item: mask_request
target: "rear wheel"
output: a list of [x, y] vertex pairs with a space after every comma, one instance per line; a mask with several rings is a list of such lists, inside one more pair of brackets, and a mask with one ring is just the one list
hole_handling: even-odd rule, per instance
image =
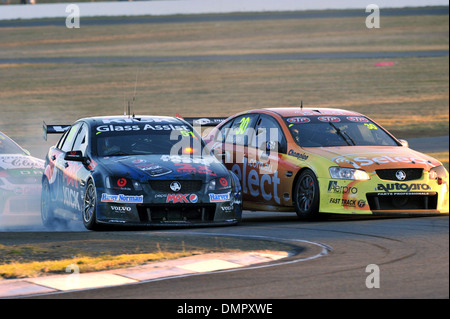
[[313, 219], [318, 216], [319, 204], [319, 187], [317, 179], [314, 173], [311, 170], [307, 169], [301, 173], [298, 179], [294, 189], [294, 197], [293, 195], [295, 209], [298, 216], [302, 219]]
[[86, 186], [84, 197], [83, 196], [82, 217], [83, 223], [86, 228], [90, 230], [94, 230], [99, 228], [96, 219], [96, 209], [97, 195], [95, 186], [92, 180], [89, 180], [87, 187]]

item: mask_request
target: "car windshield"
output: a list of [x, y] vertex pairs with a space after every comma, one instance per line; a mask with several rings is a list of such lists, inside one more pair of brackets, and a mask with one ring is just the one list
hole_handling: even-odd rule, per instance
[[[198, 135], [188, 127], [183, 125], [177, 129], [145, 130], [144, 129], [123, 131], [97, 131], [96, 138], [97, 155], [101, 157], [134, 155], [149, 155], [156, 154], [179, 155], [201, 155], [205, 146], [200, 136]], [[141, 126], [134, 126], [136, 128]]]
[[0, 131], [0, 154], [26, 154], [22, 148], [21, 148], [13, 141], [8, 137], [2, 133]]
[[318, 116], [306, 116], [286, 117], [285, 120], [292, 136], [298, 145], [305, 147], [322, 147], [345, 146], [400, 146], [387, 132], [366, 117], [360, 116]]

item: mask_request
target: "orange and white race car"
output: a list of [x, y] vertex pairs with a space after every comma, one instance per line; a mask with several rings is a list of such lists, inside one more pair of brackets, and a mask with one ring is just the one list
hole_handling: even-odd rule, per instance
[[220, 123], [205, 136], [205, 140], [216, 155], [222, 158], [227, 167], [239, 177], [243, 191], [244, 209], [280, 211], [295, 211], [299, 217], [306, 218], [316, 217], [320, 213], [381, 215], [388, 214], [449, 214], [449, 184], [448, 172], [438, 160], [409, 148], [406, 141], [399, 140], [371, 119], [359, 113], [335, 109], [277, 108], [253, 110], [233, 115]]

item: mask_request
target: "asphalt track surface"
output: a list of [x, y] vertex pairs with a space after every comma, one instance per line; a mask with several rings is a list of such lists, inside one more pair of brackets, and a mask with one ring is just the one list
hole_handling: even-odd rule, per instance
[[[221, 299], [234, 300], [257, 299], [297, 299], [398, 298], [449, 298], [449, 224], [448, 216], [433, 217], [377, 219], [371, 218], [336, 218], [332, 220], [315, 222], [300, 222], [291, 214], [248, 213], [240, 227], [214, 228], [175, 231], [193, 235], [230, 236], [264, 237], [270, 240], [288, 242], [294, 245], [302, 246], [299, 241], [304, 240], [328, 247], [327, 252], [321, 257], [310, 260], [302, 258], [307, 252], [258, 267], [241, 268], [228, 271], [222, 271], [122, 286], [43, 296], [38, 298], [121, 298], [180, 299], [180, 304], [188, 299]], [[380, 275], [379, 288], [367, 288], [366, 281], [371, 272], [366, 270], [369, 265], [378, 265]]]

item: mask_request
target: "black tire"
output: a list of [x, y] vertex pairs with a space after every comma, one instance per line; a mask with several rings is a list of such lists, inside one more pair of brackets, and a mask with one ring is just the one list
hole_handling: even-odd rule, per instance
[[294, 189], [293, 200], [296, 211], [298, 217], [302, 219], [311, 220], [317, 218], [319, 213], [319, 202], [320, 198], [318, 181], [314, 173], [310, 170], [306, 168], [300, 175], [297, 181]]
[[44, 227], [49, 228], [53, 228], [58, 224], [58, 220], [55, 218], [53, 205], [51, 201], [49, 183], [47, 179], [45, 179], [42, 184], [41, 201], [41, 220]]
[[96, 211], [97, 195], [96, 188], [92, 180], [89, 180], [88, 184], [87, 184], [83, 198], [82, 209], [82, 217], [83, 223], [86, 229], [90, 230], [94, 230], [99, 229], [99, 226], [96, 219]]

